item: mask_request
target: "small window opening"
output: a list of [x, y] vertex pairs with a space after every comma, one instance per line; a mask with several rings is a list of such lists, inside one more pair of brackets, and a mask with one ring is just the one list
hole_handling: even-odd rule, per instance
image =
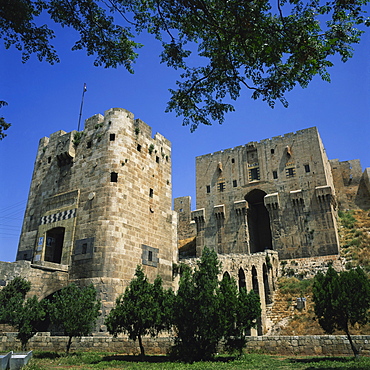
[[183, 209], [181, 208], [180, 207], [179, 212], [183, 212]]
[[153, 190], [151, 187], [149, 193], [150, 198], [153, 198]]
[[48, 157], [48, 163], [51, 163], [51, 157]]
[[274, 149], [271, 149], [271, 154], [274, 154]]
[[277, 179], [278, 178], [278, 174], [277, 171], [273, 171], [273, 179]]
[[156, 156], [156, 162], [159, 163], [159, 156]]
[[84, 243], [82, 246], [82, 254], [86, 254], [87, 252], [87, 243]]
[[109, 135], [111, 136], [109, 137], [110, 139], [110, 141], [115, 141], [115, 134], [113, 133]]
[[237, 180], [233, 180], [233, 187], [237, 187]]
[[207, 185], [206, 188], [206, 192], [209, 193], [210, 193], [211, 189], [210, 185]]
[[305, 166], [304, 164], [305, 172], [308, 173], [310, 172], [310, 168], [309, 164], [306, 164]]
[[148, 261], [153, 261], [153, 252], [152, 251], [148, 251]]
[[222, 192], [225, 190], [225, 182], [221, 182], [219, 183], [218, 184], [218, 189], [221, 193]]
[[142, 148], [140, 144], [137, 144], [137, 151], [141, 152], [141, 148]]
[[117, 182], [118, 180], [118, 173], [114, 172], [111, 172], [111, 182]]
[[260, 179], [259, 172], [259, 168], [252, 168], [254, 169], [250, 169], [250, 181], [260, 180], [258, 179]]
[[231, 161], [233, 163], [235, 163], [235, 159], [233, 157]]
[[286, 176], [289, 177], [294, 177], [295, 175], [295, 169], [293, 168], [287, 168], [286, 171]]
[[91, 148], [92, 146], [92, 141], [91, 140], [87, 142], [87, 148]]

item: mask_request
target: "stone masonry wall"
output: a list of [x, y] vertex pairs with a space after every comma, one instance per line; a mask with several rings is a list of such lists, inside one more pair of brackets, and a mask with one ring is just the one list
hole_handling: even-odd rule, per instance
[[342, 259], [337, 255], [333, 255], [331, 256], [323, 256], [307, 258], [302, 258], [286, 260], [280, 260], [278, 276], [294, 276], [301, 279], [303, 278], [308, 279], [312, 278], [319, 272], [324, 273], [324, 275], [331, 264], [336, 271], [342, 271], [344, 267]]
[[[283, 336], [269, 337], [263, 336], [247, 338], [246, 352], [262, 352], [267, 354], [300, 355], [352, 356], [353, 352], [351, 350], [349, 342], [346, 336], [337, 336], [323, 335], [321, 336]], [[130, 340], [125, 336], [119, 336], [116, 338], [106, 335], [100, 335], [78, 338], [74, 338], [71, 347], [71, 351], [103, 351], [129, 355], [134, 354], [136, 355], [140, 353], [138, 343]], [[39, 333], [29, 341], [29, 350], [52, 351], [64, 352], [69, 337], [61, 336], [50, 336], [50, 333]], [[173, 343], [173, 337], [164, 337], [157, 338], [151, 338], [147, 337], [142, 340], [147, 354], [151, 354], [155, 355], [167, 353]], [[16, 338], [16, 333], [0, 333], [0, 353], [20, 349], [20, 343]], [[356, 346], [361, 348], [361, 355], [370, 356], [370, 336], [353, 336], [352, 338]]]

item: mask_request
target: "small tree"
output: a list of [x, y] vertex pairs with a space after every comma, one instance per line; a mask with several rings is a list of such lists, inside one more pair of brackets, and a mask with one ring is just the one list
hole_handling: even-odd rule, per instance
[[313, 300], [315, 304], [315, 313], [321, 326], [327, 333], [331, 334], [336, 329], [343, 330], [346, 334], [350, 343], [352, 351], [357, 358], [359, 351], [355, 346], [350, 335], [349, 326], [357, 323], [361, 325], [365, 324], [368, 320], [368, 313], [370, 306], [370, 284], [369, 279], [361, 268], [357, 268], [349, 271], [344, 271], [338, 274], [331, 265], [326, 274], [318, 273], [314, 279], [313, 290]]
[[257, 325], [257, 321], [261, 314], [260, 299], [258, 295], [252, 289], [248, 294], [245, 288], [242, 288], [238, 291], [235, 280], [224, 276], [220, 284], [220, 297], [221, 303], [220, 307], [225, 327], [225, 332], [224, 337], [226, 346], [230, 352], [236, 350], [241, 354], [246, 342], [246, 338], [250, 329]]
[[191, 273], [190, 269], [184, 268], [179, 284], [179, 288], [174, 302], [173, 317], [173, 322], [177, 335], [173, 352], [174, 355], [188, 361], [197, 361], [211, 358], [217, 351], [217, 347], [224, 333], [223, 317], [220, 313], [220, 300], [218, 294], [218, 275], [220, 271], [220, 264], [217, 258], [217, 254], [212, 250], [205, 248], [195, 271]]
[[16, 328], [18, 332], [17, 337], [22, 343], [22, 350], [26, 350], [29, 339], [33, 337], [39, 330], [39, 326], [44, 319], [46, 314], [42, 303], [39, 302], [36, 296], [34, 296], [25, 300], [25, 297], [31, 286], [30, 282], [20, 277], [16, 277], [5, 287], [0, 292], [0, 323], [4, 323], [9, 324]]
[[216, 252], [205, 247], [202, 256], [193, 274], [188, 266], [183, 267], [177, 294], [174, 300], [173, 315], [173, 323], [177, 335], [173, 349], [173, 354], [178, 357], [187, 361], [196, 361], [209, 359], [216, 353], [219, 343], [223, 339], [229, 348], [241, 351], [245, 344], [247, 332], [251, 327], [255, 326], [261, 311], [259, 297], [253, 290], [249, 294], [243, 288], [239, 293], [234, 279], [224, 277], [220, 283], [218, 277], [222, 267], [218, 260]]
[[45, 318], [46, 314], [43, 303], [38, 301], [38, 297], [34, 296], [28, 299], [18, 309], [12, 325], [17, 328], [18, 332], [17, 337], [22, 343], [22, 349], [24, 352], [27, 348], [28, 341], [39, 331], [40, 325]]
[[145, 357], [145, 350], [142, 341], [142, 337], [149, 334], [155, 336], [161, 331], [169, 327], [169, 319], [166, 313], [168, 309], [168, 301], [172, 295], [171, 291], [165, 291], [162, 287], [162, 281], [160, 277], [156, 278], [153, 284], [149, 283], [140, 265], [136, 267], [135, 276], [123, 294], [117, 298], [115, 307], [111, 311], [105, 321], [109, 332], [115, 336], [119, 333], [127, 333], [130, 339], [134, 341], [138, 339], [141, 357]]
[[93, 284], [83, 288], [78, 287], [76, 284], [72, 283], [56, 294], [53, 301], [50, 305], [49, 309], [51, 322], [60, 327], [69, 338], [66, 348], [67, 355], [69, 352], [73, 337], [81, 337], [91, 333], [95, 325], [99, 312], [101, 306], [100, 302], [97, 298], [97, 293], [93, 285]]

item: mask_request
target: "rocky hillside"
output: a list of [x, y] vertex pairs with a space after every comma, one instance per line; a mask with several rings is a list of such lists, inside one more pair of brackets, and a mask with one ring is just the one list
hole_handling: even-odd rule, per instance
[[[278, 288], [274, 296], [274, 304], [268, 308], [268, 317], [273, 326], [267, 335], [316, 335], [325, 334], [315, 318], [314, 311], [314, 306], [312, 300], [312, 283], [313, 279], [305, 279], [304, 274], [296, 272], [303, 270], [295, 270], [293, 266], [298, 265], [298, 261], [282, 261], [282, 267], [281, 271], [285, 276], [280, 277]], [[341, 246], [341, 258], [333, 265], [342, 266], [346, 269], [350, 269], [359, 265], [370, 274], [370, 211], [357, 210], [353, 211], [339, 212], [339, 219], [338, 223]], [[358, 327], [352, 328], [351, 332], [354, 334], [370, 334], [370, 323], [362, 328]], [[320, 266], [326, 266], [322, 260]], [[303, 301], [304, 307], [301, 307]], [[339, 332], [335, 334], [344, 334]], [[299, 298], [305, 299], [300, 301]]]
[[341, 247], [341, 256], [345, 262], [345, 267], [348, 269], [352, 267], [359, 266], [363, 267], [366, 271], [370, 273], [370, 211], [356, 210], [355, 211], [339, 212], [339, 231]]

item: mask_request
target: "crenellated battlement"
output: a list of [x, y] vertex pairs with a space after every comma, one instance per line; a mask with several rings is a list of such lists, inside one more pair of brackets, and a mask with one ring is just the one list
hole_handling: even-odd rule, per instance
[[198, 158], [205, 158], [215, 156], [223, 154], [233, 153], [234, 152], [239, 151], [250, 148], [255, 148], [260, 145], [269, 146], [273, 146], [273, 144], [281, 144], [281, 142], [293, 139], [296, 137], [303, 135], [307, 138], [308, 135], [317, 136], [318, 132], [316, 127], [312, 127], [310, 128], [304, 129], [282, 135], [269, 138], [258, 141], [252, 141], [247, 143], [243, 145], [214, 152], [195, 157]]

